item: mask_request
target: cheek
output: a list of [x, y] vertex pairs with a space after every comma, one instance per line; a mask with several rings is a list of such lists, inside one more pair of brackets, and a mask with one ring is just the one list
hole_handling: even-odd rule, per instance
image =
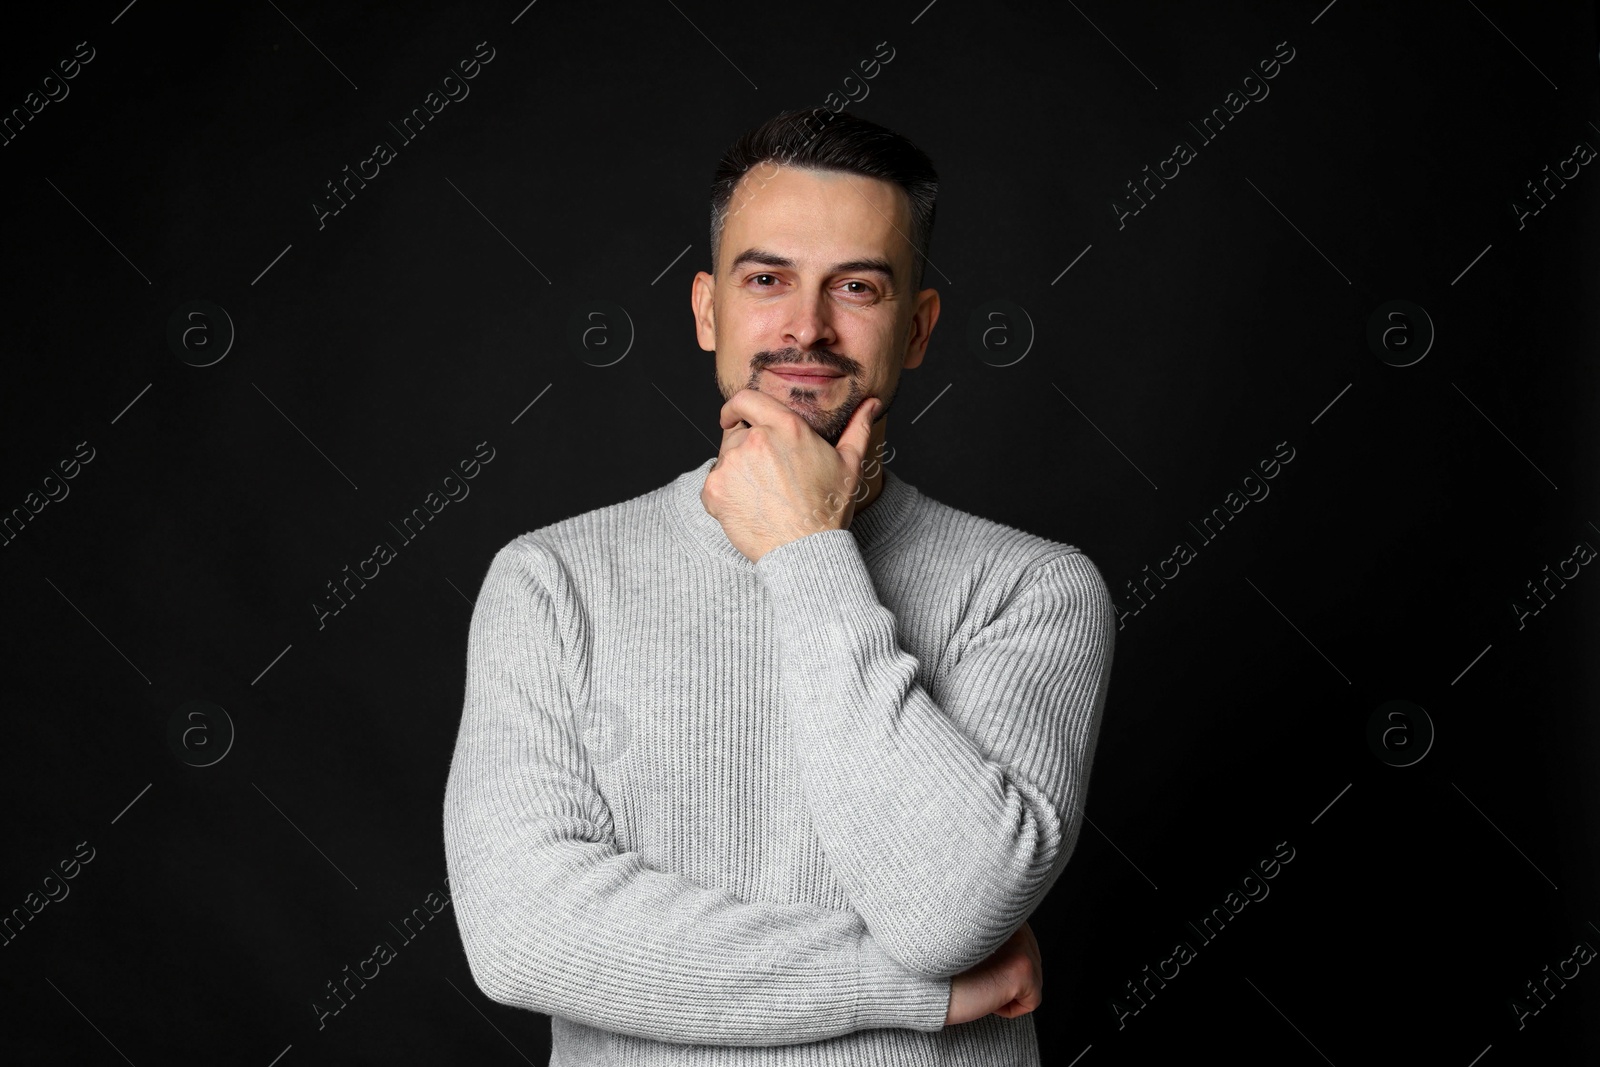
[[861, 329], [855, 336], [845, 336], [841, 338], [845, 351], [855, 356], [863, 365], [862, 377], [865, 384], [872, 387], [883, 387], [889, 384], [896, 371], [895, 337], [892, 329], [886, 329], [875, 325]]
[[734, 335], [753, 350], [763, 347], [777, 347], [784, 323], [784, 314], [776, 304], [752, 304], [735, 312], [733, 323]]
[[717, 319], [716, 340], [718, 351], [730, 367], [736, 364], [747, 370], [751, 355], [765, 347], [772, 347], [766, 340], [770, 313], [753, 314], [747, 309], [729, 307]]

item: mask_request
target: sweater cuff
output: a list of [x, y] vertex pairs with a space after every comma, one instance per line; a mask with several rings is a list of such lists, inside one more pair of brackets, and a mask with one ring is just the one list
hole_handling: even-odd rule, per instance
[[930, 977], [907, 969], [884, 951], [878, 941], [869, 934], [862, 937], [859, 943], [855, 1030], [892, 1027], [929, 1032], [943, 1029], [948, 1013], [953, 980], [948, 977]]
[[778, 598], [825, 613], [835, 613], [849, 617], [866, 604], [880, 606], [871, 577], [854, 534], [845, 529], [812, 533], [769, 550], [754, 565], [758, 577]]

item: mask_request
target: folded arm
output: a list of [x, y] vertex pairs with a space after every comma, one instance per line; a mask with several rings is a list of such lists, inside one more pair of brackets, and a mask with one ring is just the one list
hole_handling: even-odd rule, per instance
[[667, 1041], [727, 1045], [775, 1045], [814, 1041], [862, 1029], [891, 1026], [933, 1031], [944, 1025], [952, 982], [907, 970], [883, 949], [857, 912], [799, 904], [750, 903], [687, 878], [650, 868], [639, 853], [621, 851], [577, 726], [564, 673], [584, 646], [582, 609], [567, 596], [558, 564], [537, 544], [519, 539], [496, 554], [475, 606], [469, 637], [465, 705], [446, 787], [443, 830], [454, 908], [473, 978], [486, 995], [500, 1003], [556, 1015], [608, 1030]]
[[1052, 555], [1021, 576], [982, 627], [966, 635], [941, 664], [937, 700], [914, 679], [920, 662], [899, 646], [896, 615], [881, 602], [852, 534], [838, 529], [804, 536], [763, 554], [755, 569], [772, 596], [781, 654], [781, 678], [808, 806], [832, 868], [870, 930], [896, 959], [922, 974], [957, 973], [984, 959], [1017, 930], [1059, 877], [1076, 840], [1089, 767], [1105, 700], [1115, 632], [1113, 607], [1104, 580], [1088, 558], [1075, 550]]

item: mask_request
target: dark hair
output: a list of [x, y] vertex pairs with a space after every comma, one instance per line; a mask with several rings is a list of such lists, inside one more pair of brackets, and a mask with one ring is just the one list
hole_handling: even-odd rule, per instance
[[930, 158], [906, 137], [847, 112], [818, 107], [786, 111], [741, 135], [726, 150], [717, 166], [711, 192], [711, 270], [715, 276], [723, 231], [735, 187], [750, 168], [767, 163], [843, 172], [894, 182], [904, 189], [910, 200], [913, 291], [920, 289], [934, 225], [938, 177]]

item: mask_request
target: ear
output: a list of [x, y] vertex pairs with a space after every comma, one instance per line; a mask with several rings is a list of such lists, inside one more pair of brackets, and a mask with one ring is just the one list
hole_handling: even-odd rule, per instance
[[938, 291], [930, 288], [921, 291], [918, 295], [917, 305], [912, 316], [912, 328], [902, 369], [914, 369], [920, 365], [925, 354], [931, 333], [939, 316], [940, 304]]
[[714, 298], [715, 282], [710, 274], [700, 271], [693, 277], [691, 288], [691, 310], [695, 320], [695, 326], [698, 344], [703, 351], [712, 352], [716, 350], [714, 311]]

